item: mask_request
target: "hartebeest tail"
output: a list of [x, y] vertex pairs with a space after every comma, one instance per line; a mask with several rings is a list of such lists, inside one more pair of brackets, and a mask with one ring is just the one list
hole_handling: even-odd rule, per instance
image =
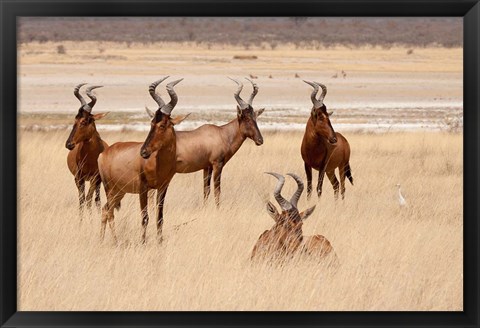
[[274, 197], [280, 206], [282, 212], [279, 212], [273, 203], [267, 202], [267, 211], [275, 222], [272, 228], [263, 232], [260, 236], [252, 251], [251, 259], [284, 261], [294, 255], [306, 255], [321, 261], [328, 257], [334, 262], [338, 262], [335, 253], [329, 241], [323, 235], [304, 236], [302, 231], [303, 221], [313, 213], [315, 206], [314, 206], [300, 213], [297, 207], [298, 201], [304, 189], [304, 185], [300, 177], [292, 173], [287, 173], [297, 182], [297, 190], [292, 196], [290, 200], [285, 199], [281, 193], [285, 180], [283, 176], [277, 173], [269, 172], [264, 172], [277, 178], [278, 181], [274, 191]]
[[[77, 85], [74, 89], [74, 95], [80, 101], [81, 105], [76, 116], [72, 130], [65, 144], [66, 148], [70, 150], [67, 156], [67, 164], [70, 171], [74, 176], [75, 183], [77, 187], [79, 195], [79, 207], [81, 218], [86, 201], [86, 205], [90, 210], [94, 190], [95, 192], [95, 201], [97, 208], [100, 208], [100, 188], [101, 180], [99, 174], [97, 160], [101, 152], [108, 146], [106, 142], [102, 140], [96, 129], [95, 121], [104, 117], [108, 113], [100, 113], [93, 115], [92, 110], [97, 101], [96, 97], [92, 92], [92, 90], [103, 86], [92, 86], [87, 88], [86, 93], [91, 100], [88, 104], [80, 93], [80, 89], [85, 83]], [[86, 180], [90, 182], [89, 190], [85, 199], [85, 184]]]
[[159, 106], [152, 118], [150, 131], [144, 142], [119, 142], [112, 145], [102, 153], [98, 160], [100, 172], [107, 196], [107, 202], [103, 208], [102, 215], [101, 238], [103, 241], [106, 225], [108, 221], [115, 241], [117, 240], [114, 224], [114, 208], [119, 203], [126, 193], [139, 194], [143, 230], [142, 237], [142, 242], [146, 241], [146, 231], [149, 219], [147, 208], [148, 199], [147, 194], [150, 189], [157, 189], [157, 206], [158, 210], [157, 223], [157, 234], [160, 240], [163, 226], [163, 207], [167, 188], [175, 172], [176, 158], [176, 137], [174, 126], [182, 121], [184, 117], [172, 118], [171, 113], [178, 101], [177, 94], [173, 88], [181, 79], [169, 83], [166, 87], [171, 99], [167, 105], [156, 91], [157, 86], [169, 76], [149, 84], [149, 93]]
[[247, 138], [252, 139], [258, 147], [263, 144], [263, 137], [257, 125], [257, 119], [262, 113], [264, 109], [256, 111], [252, 108], [252, 103], [258, 91], [258, 87], [256, 83], [248, 79], [252, 85], [253, 89], [248, 101], [244, 101], [240, 95], [244, 85], [240, 82], [232, 79], [238, 87], [234, 95], [237, 104], [237, 117], [230, 122], [222, 126], [218, 126], [210, 124], [203, 125], [192, 131], [178, 131], [176, 135], [177, 144], [176, 167], [176, 173], [189, 173], [203, 170], [204, 176], [204, 201], [206, 201], [210, 193], [210, 185], [213, 175], [215, 199], [216, 205], [219, 206], [220, 202], [220, 186], [222, 170], [230, 159], [232, 158]]
[[[334, 189], [335, 200], [338, 198], [339, 186], [342, 198], [344, 200], [345, 188], [345, 177], [348, 177], [353, 186], [353, 179], [349, 163], [350, 155], [350, 147], [346, 138], [341, 134], [334, 131], [329, 118], [332, 114], [327, 112], [327, 108], [324, 103], [324, 99], [327, 93], [327, 87], [321, 83], [315, 82], [303, 81], [313, 87], [313, 90], [310, 97], [313, 105], [310, 116], [307, 123], [301, 147], [301, 153], [307, 178], [307, 197], [310, 197], [312, 189], [312, 168], [319, 171], [317, 190], [318, 198], [322, 193], [322, 186], [325, 173], [326, 173]], [[335, 175], [335, 170], [338, 166], [340, 178], [340, 184]], [[316, 97], [320, 87], [322, 92], [318, 99]]]

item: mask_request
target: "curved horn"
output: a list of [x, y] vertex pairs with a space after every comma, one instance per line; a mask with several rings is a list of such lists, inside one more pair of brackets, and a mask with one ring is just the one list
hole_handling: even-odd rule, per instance
[[87, 87], [86, 92], [88, 96], [91, 100], [88, 104], [89, 105], [84, 106], [84, 110], [91, 112], [91, 111], [93, 107], [96, 103], [97, 99], [95, 95], [91, 93], [93, 89], [100, 88], [104, 86], [98, 85], [96, 86]]
[[300, 177], [292, 173], [287, 173], [287, 175], [291, 176], [296, 182], [298, 187], [296, 191], [292, 196], [290, 200], [290, 204], [291, 203], [293, 207], [297, 208], [298, 201], [304, 189], [304, 185]]
[[259, 89], [257, 84], [255, 83], [250, 79], [246, 77], [245, 79], [246, 79], [252, 84], [253, 90], [253, 91], [248, 101], [248, 103], [251, 107], [254, 98], [258, 92]]
[[157, 86], [162, 82], [170, 76], [167, 76], [154, 82], [150, 84], [149, 88], [149, 92], [152, 98], [155, 100], [159, 107], [160, 108], [165, 105], [165, 103], [161, 98], [155, 91]]
[[165, 105], [161, 108], [161, 112], [165, 114], [170, 115], [170, 114], [176, 105], [178, 101], [178, 97], [176, 93], [173, 88], [174, 86], [183, 80], [183, 78], [174, 81], [167, 84], [166, 88], [169, 95], [171, 99], [169, 103]]
[[[303, 80], [306, 83], [313, 87], [314, 89], [311, 94], [311, 100], [315, 108], [318, 108], [322, 106], [323, 104], [322, 102], [316, 99], [316, 96], [319, 90], [319, 85], [316, 84], [316, 83]], [[323, 91], [323, 88], [322, 89]]]
[[243, 84], [240, 82], [229, 77], [228, 78], [235, 82], [238, 86], [238, 88], [236, 92], [235, 91], [234, 96], [241, 109], [245, 109], [248, 108], [248, 104], [240, 97], [240, 92], [241, 92], [243, 88]]
[[283, 210], [289, 210], [292, 208], [292, 204], [285, 199], [281, 194], [281, 191], [285, 182], [285, 178], [281, 175], [276, 173], [270, 172], [265, 172], [266, 174], [270, 174], [278, 179], [278, 182], [275, 188], [274, 192], [274, 196], [277, 201]]
[[322, 93], [318, 100], [323, 104], [323, 101], [327, 93], [327, 88], [324, 84], [316, 82], [313, 83], [315, 83], [322, 88]]
[[88, 84], [86, 83], [80, 83], [82, 84], [78, 84], [74, 89], [74, 94], [76, 97], [81, 103], [82, 107], [86, 105], [86, 102], [84, 98], [80, 95], [79, 91], [82, 86]]

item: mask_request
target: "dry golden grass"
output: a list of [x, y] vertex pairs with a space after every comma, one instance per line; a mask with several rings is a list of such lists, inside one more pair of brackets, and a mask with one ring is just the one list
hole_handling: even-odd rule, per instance
[[[258, 148], [248, 139], [224, 170], [222, 185], [222, 207], [217, 211], [211, 198], [206, 206], [202, 205], [202, 173], [175, 176], [167, 193], [163, 244], [157, 244], [153, 208], [151, 208], [146, 246], [140, 243], [141, 231], [138, 197], [130, 194], [125, 197], [120, 212], [116, 212], [116, 224], [120, 245], [115, 247], [108, 229], [105, 243], [99, 243], [100, 215], [95, 211], [80, 224], [77, 214], [77, 191], [66, 165], [67, 150], [63, 147], [69, 131], [44, 133], [22, 132], [19, 139], [19, 184], [18, 309], [22, 310], [463, 310], [462, 241], [462, 136], [434, 133], [410, 133], [379, 135], [346, 134], [352, 148], [351, 165], [356, 186], [347, 185], [346, 200], [334, 203], [331, 185], [325, 180], [323, 199], [312, 198], [308, 203], [302, 194], [300, 209], [318, 202], [317, 209], [304, 225], [305, 234], [323, 234], [331, 241], [342, 263], [336, 274], [314, 261], [294, 261], [282, 267], [249, 264], [250, 252], [259, 235], [274, 223], [265, 211], [264, 201], [272, 197], [275, 180], [263, 171], [295, 172], [305, 177], [300, 152], [301, 133], [264, 134], [265, 144]], [[103, 134], [109, 144], [121, 140], [144, 140], [144, 133]], [[400, 209], [397, 201], [395, 185], [400, 182], [409, 206]], [[290, 195], [296, 185], [288, 179], [283, 193]]]

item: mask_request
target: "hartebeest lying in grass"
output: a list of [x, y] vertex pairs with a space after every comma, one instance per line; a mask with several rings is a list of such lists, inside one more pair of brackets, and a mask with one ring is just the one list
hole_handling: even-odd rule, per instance
[[296, 181], [298, 188], [289, 201], [281, 195], [281, 191], [285, 182], [285, 178], [280, 174], [269, 172], [265, 172], [277, 178], [278, 182], [274, 192], [274, 196], [281, 208], [281, 212], [269, 201], [267, 204], [267, 210], [270, 216], [274, 219], [275, 223], [272, 228], [262, 233], [254, 247], [251, 256], [251, 260], [264, 260], [283, 261], [295, 255], [306, 255], [315, 259], [322, 260], [328, 257], [335, 262], [337, 261], [336, 255], [329, 241], [323, 235], [304, 236], [302, 229], [303, 221], [313, 213], [315, 206], [312, 207], [302, 212], [298, 211], [297, 204], [304, 188], [302, 180], [296, 174], [288, 173]]
[[91, 112], [97, 100], [94, 94], [92, 94], [92, 90], [102, 86], [92, 86], [87, 88], [86, 92], [91, 100], [88, 104], [78, 91], [85, 83], [77, 85], [74, 89], [74, 94], [80, 101], [81, 105], [75, 118], [74, 125], [65, 145], [70, 151], [67, 156], [67, 164], [70, 171], [74, 176], [76, 187], [77, 185], [79, 196], [79, 208], [81, 215], [85, 206], [85, 182], [90, 180], [90, 185], [86, 200], [86, 206], [91, 209], [93, 194], [95, 190], [95, 202], [98, 209], [100, 209], [100, 187], [101, 181], [98, 168], [97, 160], [100, 154], [108, 146], [106, 142], [102, 140], [96, 129], [95, 121], [104, 117], [108, 113], [100, 113], [93, 115]]
[[[342, 134], [335, 132], [331, 124], [329, 117], [332, 113], [328, 113], [325, 105], [323, 101], [327, 92], [326, 86], [320, 83], [315, 82], [303, 81], [314, 88], [311, 95], [311, 99], [313, 104], [310, 117], [307, 122], [306, 128], [301, 147], [301, 153], [304, 163], [305, 170], [307, 178], [307, 197], [310, 198], [312, 189], [312, 168], [319, 170], [319, 175], [317, 187], [317, 194], [319, 198], [322, 192], [323, 178], [326, 173], [334, 189], [335, 199], [338, 199], [339, 183], [335, 175], [335, 168], [339, 168], [341, 191], [342, 199], [344, 199], [345, 189], [345, 175], [353, 185], [353, 180], [349, 163], [350, 155], [350, 147], [348, 142]], [[317, 100], [316, 97], [320, 86], [323, 92]]]
[[[226, 164], [238, 150], [247, 138], [252, 139], [258, 147], [263, 144], [263, 138], [256, 122], [257, 117], [263, 113], [264, 109], [254, 111], [252, 104], [254, 98], [258, 91], [258, 87], [253, 81], [249, 80], [253, 87], [253, 91], [247, 103], [239, 96], [243, 88], [243, 84], [239, 81], [233, 80], [239, 86], [234, 96], [238, 104], [237, 109], [237, 117], [225, 125], [219, 126], [208, 124], [203, 125], [196, 129], [191, 131], [177, 131], [176, 136], [177, 143], [176, 168], [176, 173], [189, 173], [203, 170], [204, 180], [204, 201], [206, 201], [210, 193], [210, 185], [213, 172], [215, 200], [218, 207], [220, 202], [220, 184], [222, 171]], [[148, 108], [147, 112], [152, 115]]]
[[155, 90], [158, 85], [169, 76], [152, 83], [149, 87], [149, 93], [158, 104], [158, 108], [151, 122], [151, 129], [144, 143], [138, 142], [119, 142], [112, 145], [103, 152], [98, 160], [100, 172], [107, 196], [107, 202], [102, 211], [101, 237], [103, 241], [107, 220], [111, 229], [115, 243], [117, 239], [114, 226], [114, 210], [126, 193], [139, 194], [143, 230], [142, 239], [145, 243], [147, 226], [149, 221], [147, 204], [148, 200], [147, 194], [148, 190], [157, 189], [157, 236], [161, 238], [163, 222], [163, 206], [168, 186], [175, 173], [176, 155], [176, 135], [174, 127], [186, 117], [172, 118], [171, 113], [177, 103], [178, 99], [173, 87], [183, 79], [170, 82], [166, 87], [171, 99], [169, 103], [165, 103]]

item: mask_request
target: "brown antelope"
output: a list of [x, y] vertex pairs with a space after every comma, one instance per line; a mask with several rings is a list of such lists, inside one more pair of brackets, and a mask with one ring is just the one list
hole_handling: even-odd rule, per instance
[[102, 211], [101, 239], [103, 241], [107, 220], [111, 229], [114, 240], [117, 241], [114, 225], [114, 210], [126, 193], [139, 194], [143, 229], [142, 242], [145, 243], [147, 226], [149, 221], [147, 204], [148, 200], [147, 194], [148, 190], [157, 189], [157, 235], [161, 241], [163, 221], [163, 206], [168, 185], [175, 173], [176, 137], [174, 126], [182, 121], [186, 117], [172, 118], [171, 113], [177, 103], [178, 99], [173, 87], [183, 79], [168, 83], [166, 88], [170, 96], [170, 101], [167, 105], [156, 92], [156, 87], [169, 76], [152, 83], [149, 87], [149, 93], [158, 104], [158, 108], [151, 122], [151, 129], [144, 143], [138, 142], [117, 142], [105, 150], [98, 159], [100, 172], [107, 196], [107, 201]]
[[238, 104], [237, 109], [237, 117], [227, 124], [220, 126], [209, 124], [205, 124], [194, 130], [190, 131], [178, 131], [176, 134], [177, 145], [176, 166], [176, 173], [189, 173], [203, 170], [204, 182], [204, 201], [206, 201], [210, 193], [210, 185], [213, 173], [215, 200], [218, 207], [220, 200], [220, 184], [222, 171], [226, 164], [233, 156], [247, 138], [252, 139], [258, 147], [263, 144], [263, 138], [258, 128], [256, 121], [257, 117], [263, 113], [264, 109], [254, 111], [252, 104], [253, 99], [258, 92], [258, 87], [253, 81], [249, 80], [253, 87], [253, 91], [247, 103], [239, 96], [244, 86], [241, 82], [232, 79], [239, 86], [234, 96]]
[[304, 236], [302, 230], [303, 221], [313, 213], [315, 206], [314, 206], [300, 213], [297, 207], [298, 201], [303, 191], [304, 187], [302, 180], [296, 174], [288, 173], [297, 183], [297, 189], [289, 201], [281, 195], [281, 191], [285, 182], [285, 178], [280, 174], [269, 172], [264, 172], [275, 177], [279, 180], [274, 191], [274, 196], [281, 208], [281, 212], [278, 211], [274, 204], [269, 201], [267, 204], [267, 211], [275, 222], [272, 228], [262, 233], [254, 247], [251, 256], [251, 260], [272, 260], [283, 261], [294, 255], [305, 255], [321, 260], [329, 257], [333, 262], [337, 262], [337, 258], [332, 246], [328, 240], [322, 235]]
[[[93, 115], [91, 112], [97, 100], [95, 95], [91, 93], [93, 89], [102, 87], [100, 86], [92, 86], [87, 88], [86, 92], [91, 101], [87, 104], [84, 98], [80, 95], [79, 90], [85, 83], [77, 85], [74, 89], [74, 94], [80, 101], [81, 105], [76, 116], [72, 130], [66, 142], [65, 147], [70, 150], [67, 156], [67, 164], [70, 171], [74, 176], [76, 187], [77, 185], [79, 196], [79, 207], [80, 213], [82, 216], [86, 201], [86, 206], [91, 210], [92, 197], [95, 190], [95, 202], [98, 209], [100, 209], [100, 187], [101, 181], [98, 168], [97, 160], [99, 156], [108, 146], [106, 142], [102, 140], [96, 129], [95, 121], [104, 117], [107, 113], [100, 113]], [[86, 180], [91, 183], [85, 200], [85, 184]]]
[[[322, 193], [323, 178], [326, 173], [334, 189], [335, 199], [338, 199], [339, 183], [335, 175], [335, 170], [338, 166], [340, 177], [340, 188], [342, 199], [344, 199], [345, 189], [345, 177], [347, 177], [353, 186], [353, 179], [349, 163], [350, 155], [350, 147], [348, 141], [342, 134], [335, 132], [331, 124], [329, 117], [333, 113], [328, 113], [325, 105], [323, 101], [327, 92], [326, 86], [320, 83], [303, 81], [314, 88], [311, 94], [311, 98], [313, 105], [310, 117], [307, 122], [306, 128], [301, 147], [301, 153], [304, 163], [305, 170], [307, 178], [307, 198], [310, 198], [312, 189], [312, 168], [319, 171], [319, 175], [317, 187], [317, 194], [319, 198]], [[323, 92], [317, 100], [316, 97], [320, 86]]]

